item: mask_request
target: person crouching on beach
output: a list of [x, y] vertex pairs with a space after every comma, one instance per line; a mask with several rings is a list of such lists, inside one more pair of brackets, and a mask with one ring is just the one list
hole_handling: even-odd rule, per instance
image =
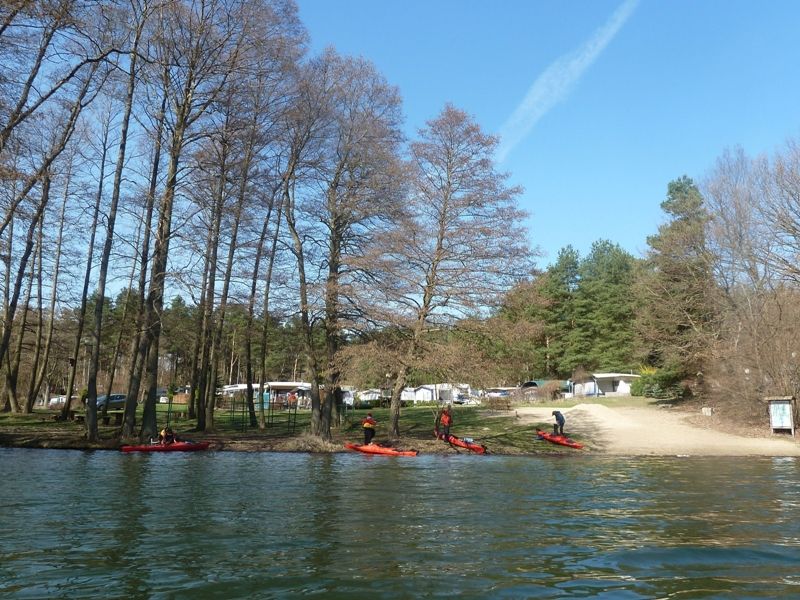
[[551, 412], [555, 418], [556, 422], [553, 427], [553, 433], [555, 434], [564, 435], [565, 416], [559, 411], [555, 410]]

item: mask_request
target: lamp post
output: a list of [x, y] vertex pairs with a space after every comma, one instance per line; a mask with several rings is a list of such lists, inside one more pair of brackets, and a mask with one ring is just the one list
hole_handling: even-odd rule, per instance
[[749, 402], [750, 398], [751, 385], [750, 378], [750, 369], [746, 367], [745, 369], [744, 367], [745, 389], [746, 398]]
[[390, 387], [391, 375], [391, 373], [386, 373], [385, 376], [385, 388], [386, 392], [385, 392], [384, 396], [388, 398], [388, 403], [391, 404], [392, 390]]

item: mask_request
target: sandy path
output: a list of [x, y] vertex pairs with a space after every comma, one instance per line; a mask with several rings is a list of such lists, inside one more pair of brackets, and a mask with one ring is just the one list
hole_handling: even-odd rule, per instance
[[[588, 445], [590, 451], [613, 455], [688, 455], [711, 456], [800, 456], [800, 443], [787, 436], [744, 437], [693, 426], [685, 421], [691, 414], [674, 408], [642, 407], [610, 407], [598, 404], [580, 404], [570, 408], [559, 408], [566, 418], [565, 432], [583, 440], [592, 440]], [[555, 407], [525, 407], [516, 410], [523, 423], [553, 423], [552, 411]]]

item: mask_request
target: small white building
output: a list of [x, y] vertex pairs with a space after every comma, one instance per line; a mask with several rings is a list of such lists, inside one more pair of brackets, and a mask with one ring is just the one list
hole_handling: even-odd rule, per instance
[[461, 384], [441, 383], [439, 384], [426, 384], [413, 388], [413, 403], [430, 402], [440, 402], [446, 404], [451, 404], [458, 403], [461, 398], [468, 398], [473, 395], [472, 390], [468, 384]]
[[640, 378], [640, 375], [621, 373], [592, 373], [591, 380], [573, 384], [573, 389], [571, 394], [566, 394], [566, 397], [581, 396], [629, 396], [631, 392], [631, 385], [634, 380]]
[[[282, 404], [289, 405], [291, 396], [291, 401], [297, 401], [299, 408], [308, 408], [310, 404], [310, 397], [311, 383], [299, 381], [274, 381], [264, 383], [263, 403], [266, 407], [267, 402], [274, 404]], [[228, 399], [234, 396], [240, 396], [246, 394], [247, 387], [246, 383], [225, 385], [216, 392]], [[259, 382], [253, 382], [253, 398], [257, 408], [261, 409], [261, 403], [258, 398]]]
[[376, 388], [371, 389], [363, 390], [356, 392], [357, 400], [362, 403], [375, 403], [380, 401], [382, 397], [382, 390]]
[[[401, 393], [401, 402], [409, 404], [442, 402], [448, 404], [458, 403], [460, 399], [469, 397], [473, 395], [471, 388], [466, 384], [455, 384], [444, 383], [440, 384], [427, 384], [416, 387], [405, 387]], [[365, 403], [377, 403], [387, 391], [374, 388], [357, 392], [358, 401]]]
[[[382, 390], [377, 388], [373, 388], [357, 392], [358, 402], [368, 404], [376, 404], [385, 398], [384, 394], [386, 394], [388, 390]], [[424, 391], [420, 391], [420, 388], [406, 387], [401, 393], [401, 402], [406, 403], [413, 403], [425, 401], [429, 401], [428, 396]]]
[[406, 403], [417, 403], [417, 392], [416, 388], [406, 387], [401, 393], [401, 402]]

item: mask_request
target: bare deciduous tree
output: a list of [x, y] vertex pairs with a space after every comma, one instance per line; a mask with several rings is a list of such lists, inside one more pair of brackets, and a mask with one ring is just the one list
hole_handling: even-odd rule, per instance
[[411, 145], [411, 186], [406, 215], [392, 232], [373, 247], [370, 258], [382, 271], [381, 285], [375, 289], [374, 320], [391, 325], [403, 332], [402, 353], [391, 374], [393, 382], [390, 431], [393, 436], [399, 436], [400, 397], [410, 371], [419, 361], [432, 358], [426, 351], [426, 341], [431, 332], [451, 326], [456, 319], [476, 315], [497, 304], [505, 292], [530, 273], [532, 256], [525, 231], [520, 225], [523, 215], [515, 203], [521, 189], [506, 186], [507, 174], [496, 171], [493, 155], [498, 140], [482, 132], [477, 124], [464, 112], [448, 105], [437, 118], [430, 121]]

